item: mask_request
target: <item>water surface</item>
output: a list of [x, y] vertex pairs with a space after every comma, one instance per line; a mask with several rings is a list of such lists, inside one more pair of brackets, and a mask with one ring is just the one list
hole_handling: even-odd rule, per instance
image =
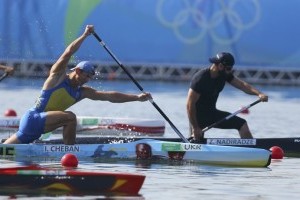
[[[112, 162], [108, 163], [98, 162], [80, 163], [78, 167], [101, 170], [140, 173], [146, 175], [146, 180], [140, 192], [140, 196], [134, 199], [207, 199], [212, 200], [227, 199], [234, 200], [244, 199], [249, 200], [298, 199], [300, 194], [299, 190], [300, 182], [300, 159], [294, 158], [285, 158], [281, 160], [273, 160], [269, 168], [239, 168], [201, 165], [193, 163], [154, 163], [142, 166], [132, 162]], [[260, 103], [251, 108], [248, 115], [239, 115], [247, 120], [254, 137], [299, 137], [300, 101], [300, 93], [297, 87], [256, 86], [261, 90], [268, 94], [270, 99], [268, 103]], [[145, 91], [151, 92], [154, 100], [184, 136], [188, 136], [188, 124], [185, 106], [189, 82], [150, 82], [144, 81], [140, 83]], [[69, 109], [78, 115], [85, 116], [124, 117], [137, 118], [164, 119], [150, 102], [136, 102], [117, 104], [106, 102], [84, 100]], [[24, 79], [17, 79], [11, 78], [1, 82], [0, 87], [1, 106], [0, 113], [4, 113], [7, 108], [14, 108], [20, 116], [33, 105], [42, 84], [42, 80]], [[220, 97], [217, 106], [221, 109], [234, 112], [243, 106], [253, 102], [258, 98], [243, 93], [227, 85]], [[136, 93], [140, 92], [136, 86], [130, 81], [95, 81], [90, 84], [95, 88], [102, 90], [115, 90], [123, 92]], [[206, 137], [238, 137], [238, 133], [234, 130], [227, 131], [216, 129], [212, 129], [206, 132]], [[176, 133], [166, 122], [166, 137], [178, 137]], [[70, 197], [58, 197], [64, 199], [73, 199]], [[88, 195], [84, 198], [96, 198]], [[106, 198], [101, 195], [97, 198]], [[10, 197], [4, 195], [3, 199]], [[3, 167], [5, 162], [1, 161]]]

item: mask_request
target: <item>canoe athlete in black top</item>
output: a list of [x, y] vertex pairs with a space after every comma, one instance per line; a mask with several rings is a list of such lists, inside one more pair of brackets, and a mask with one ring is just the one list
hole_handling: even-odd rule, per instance
[[[226, 82], [250, 95], [256, 95], [264, 102], [268, 102], [268, 96], [264, 94], [249, 84], [241, 80], [233, 75], [232, 68], [235, 63], [234, 58], [230, 53], [222, 52], [213, 57], [208, 60], [213, 64], [208, 68], [202, 69], [195, 73], [191, 81], [187, 99], [187, 110], [191, 131], [191, 137], [192, 141], [199, 142], [203, 140], [204, 136], [202, 129], [226, 117], [232, 113], [221, 111], [216, 108], [216, 103], [220, 93], [223, 89]], [[238, 129], [241, 138], [253, 138], [246, 121], [238, 116], [233, 116], [233, 117], [221, 123], [213, 128], [230, 129]]]

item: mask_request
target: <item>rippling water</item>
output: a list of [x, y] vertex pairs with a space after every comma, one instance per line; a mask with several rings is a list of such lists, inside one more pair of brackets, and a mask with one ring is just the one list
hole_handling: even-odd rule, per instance
[[[208, 166], [190, 163], [155, 163], [145, 166], [129, 162], [107, 163], [80, 163], [79, 168], [95, 168], [100, 170], [141, 173], [146, 175], [146, 179], [139, 196], [134, 198], [139, 199], [244, 199], [252, 200], [269, 199], [298, 199], [300, 182], [300, 160], [295, 158], [285, 158], [281, 160], [273, 160], [269, 168], [236, 168]], [[268, 94], [270, 98], [269, 103], [260, 103], [251, 108], [249, 115], [239, 115], [246, 119], [255, 137], [294, 137], [299, 136], [300, 102], [300, 93], [298, 87], [288, 87], [256, 86], [261, 90]], [[184, 136], [188, 136], [188, 124], [185, 106], [187, 92], [189, 83], [149, 82], [140, 82], [145, 91], [151, 92], [154, 100]], [[150, 102], [135, 102], [120, 104], [114, 104], [107, 102], [99, 102], [84, 100], [70, 109], [78, 115], [117, 117], [131, 117], [157, 119], [164, 119]], [[6, 109], [11, 108], [15, 109], [20, 117], [33, 104], [42, 84], [42, 80], [20, 79], [9, 78], [0, 83], [0, 92], [1, 102], [0, 113], [4, 113]], [[249, 96], [227, 85], [219, 99], [218, 108], [233, 112], [237, 110], [242, 106], [249, 104], [256, 100], [256, 96]], [[120, 81], [95, 81], [90, 84], [99, 90], [114, 90], [135, 93], [140, 92], [132, 82]], [[238, 133], [233, 130], [226, 131], [217, 129], [212, 129], [206, 132], [206, 137], [238, 137]], [[166, 137], [178, 137], [171, 127], [166, 123]], [[65, 199], [73, 199], [69, 197], [58, 197]], [[94, 197], [85, 196], [85, 198], [93, 199]], [[1, 161], [2, 167], [6, 163]], [[97, 198], [105, 198], [100, 196]]]

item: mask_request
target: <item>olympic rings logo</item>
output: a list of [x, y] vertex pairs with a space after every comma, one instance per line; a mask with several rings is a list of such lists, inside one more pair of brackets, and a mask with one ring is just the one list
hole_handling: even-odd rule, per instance
[[[195, 44], [204, 38], [207, 33], [217, 43], [225, 45], [231, 44], [237, 41], [240, 37], [243, 31], [251, 28], [257, 24], [261, 16], [261, 8], [258, 0], [230, 0], [225, 3], [224, 0], [214, 1], [197, 0], [191, 1], [187, 0], [177, 1], [171, 1], [169, 5], [167, 0], [159, 0], [157, 4], [156, 13], [159, 20], [163, 25], [172, 29], [178, 39], [187, 44]], [[242, 8], [250, 9], [249, 15], [243, 14]], [[210, 14], [207, 8], [215, 8]]]

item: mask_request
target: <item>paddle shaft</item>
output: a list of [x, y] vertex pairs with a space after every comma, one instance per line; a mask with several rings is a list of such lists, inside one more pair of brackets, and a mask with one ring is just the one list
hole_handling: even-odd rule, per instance
[[[93, 34], [95, 37], [104, 48], [110, 55], [118, 64], [130, 78], [135, 84], [139, 89], [140, 91], [144, 93], [144, 89], [143, 88], [134, 78], [123, 65], [112, 52], [106, 45], [102, 39], [96, 34], [98, 33], [93, 32]], [[153, 99], [148, 100], [151, 102], [151, 103], [164, 118], [170, 125], [177, 134], [185, 143], [189, 143], [189, 142], [180, 132], [171, 121], [164, 113], [154, 101]]]
[[1, 81], [8, 76], [8, 73], [6, 72], [0, 77], [0, 81]]
[[217, 125], [218, 125], [226, 120], [227, 120], [233, 117], [234, 116], [235, 116], [241, 112], [255, 105], [260, 102], [262, 101], [259, 99], [254, 102], [248, 105], [243, 107], [235, 112], [231, 114], [217, 122], [214, 123], [207, 127], [202, 130], [202, 132], [204, 132], [216, 126]]

